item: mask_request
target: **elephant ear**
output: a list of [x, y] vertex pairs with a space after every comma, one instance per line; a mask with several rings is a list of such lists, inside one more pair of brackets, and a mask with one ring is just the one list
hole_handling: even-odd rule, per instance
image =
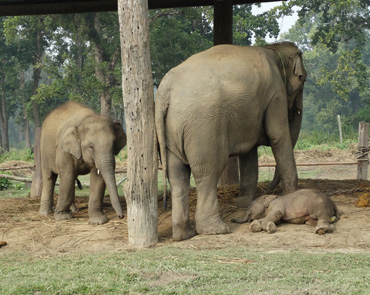
[[290, 86], [287, 87], [289, 97], [290, 96], [294, 94], [297, 90], [301, 88], [305, 81], [306, 77], [306, 73], [303, 67], [301, 54], [297, 54], [296, 56], [292, 57], [292, 70], [291, 74], [287, 73], [290, 75], [289, 81]]
[[113, 124], [113, 127], [116, 138], [113, 149], [114, 149], [114, 154], [117, 155], [124, 146], [126, 146], [127, 141], [125, 132], [124, 131], [120, 123], [115, 121]]
[[277, 198], [277, 196], [275, 195], [264, 195], [263, 198], [263, 206], [266, 208], [268, 208], [270, 204], [273, 200]]
[[73, 126], [67, 128], [63, 131], [59, 132], [58, 131], [59, 135], [57, 143], [57, 147], [61, 149], [66, 152], [71, 154], [78, 159], [80, 159], [82, 155], [81, 147], [79, 139], [78, 134], [77, 128]]
[[295, 59], [294, 64], [294, 69], [293, 71], [294, 75], [300, 79], [305, 76], [305, 71], [303, 69], [301, 57], [302, 55], [300, 54], [299, 53]]

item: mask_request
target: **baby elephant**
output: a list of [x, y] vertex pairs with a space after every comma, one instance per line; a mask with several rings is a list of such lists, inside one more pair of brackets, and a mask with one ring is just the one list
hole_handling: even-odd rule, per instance
[[241, 218], [232, 220], [232, 222], [241, 223], [253, 221], [251, 225], [252, 232], [257, 232], [263, 230], [273, 234], [276, 230], [276, 225], [281, 221], [297, 224], [306, 224], [316, 226], [316, 233], [322, 235], [326, 233], [330, 233], [334, 231], [334, 223], [339, 220], [338, 210], [335, 204], [329, 197], [318, 190], [314, 189], [301, 189], [283, 196], [269, 195], [264, 195], [251, 202], [245, 215]]

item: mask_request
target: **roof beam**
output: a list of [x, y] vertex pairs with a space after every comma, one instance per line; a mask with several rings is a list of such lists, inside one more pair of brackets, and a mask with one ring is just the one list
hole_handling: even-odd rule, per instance
[[[0, 16], [32, 15], [51, 14], [85, 13], [92, 12], [96, 12], [117, 11], [117, 0], [75, 0], [77, 1], [69, 0], [35, 0], [31, 1], [21, 0], [14, 1], [8, 0], [0, 0]], [[225, 2], [225, 0], [148, 0], [149, 9], [172, 8], [203, 6], [213, 6], [215, 2]], [[233, 0], [233, 5], [251, 3], [255, 3], [258, 1], [248, 0]], [[257, 2], [274, 2], [270, 0], [260, 0]]]

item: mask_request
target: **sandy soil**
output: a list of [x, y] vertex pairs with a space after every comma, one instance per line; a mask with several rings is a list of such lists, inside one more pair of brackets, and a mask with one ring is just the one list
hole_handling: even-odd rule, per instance
[[[354, 252], [370, 250], [370, 207], [355, 207], [358, 199], [370, 191], [370, 181], [355, 181], [356, 175], [356, 165], [345, 166], [321, 166], [299, 167], [299, 174], [309, 173], [312, 178], [299, 180], [299, 188], [318, 188], [331, 197], [337, 205], [341, 213], [341, 219], [335, 224], [336, 228], [334, 233], [321, 236], [315, 235], [314, 228], [304, 225], [280, 224], [275, 234], [262, 233], [252, 233], [248, 224], [232, 224], [230, 220], [243, 214], [243, 210], [238, 210], [234, 205], [234, 200], [238, 193], [238, 186], [225, 187], [219, 189], [220, 210], [222, 217], [229, 225], [232, 233], [227, 235], [217, 235], [211, 236], [199, 235], [189, 240], [180, 242], [174, 242], [171, 237], [171, 210], [163, 211], [161, 202], [159, 205], [159, 241], [158, 246], [169, 244], [179, 248], [208, 249], [221, 248], [231, 245], [243, 245], [251, 248], [269, 251], [285, 251], [295, 249], [314, 251], [333, 251]], [[19, 252], [43, 257], [71, 253], [91, 253], [103, 251], [114, 252], [129, 250], [127, 224], [125, 219], [121, 220], [116, 217], [107, 196], [105, 200], [105, 210], [110, 219], [107, 224], [98, 226], [88, 225], [87, 202], [87, 197], [77, 197], [77, 205], [80, 209], [71, 221], [55, 221], [52, 215], [43, 217], [38, 214], [39, 201], [31, 201], [27, 196], [15, 198], [0, 198], [0, 253]], [[355, 149], [344, 151], [296, 151], [296, 157], [297, 163], [347, 162], [356, 162]], [[196, 193], [193, 189], [190, 202], [191, 216], [194, 216], [196, 203]], [[259, 183], [259, 195], [267, 191], [268, 183]], [[262, 157], [260, 163], [273, 163], [273, 159], [268, 157]], [[126, 209], [124, 198], [121, 202]], [[273, 171], [273, 168], [260, 168], [267, 169]]]

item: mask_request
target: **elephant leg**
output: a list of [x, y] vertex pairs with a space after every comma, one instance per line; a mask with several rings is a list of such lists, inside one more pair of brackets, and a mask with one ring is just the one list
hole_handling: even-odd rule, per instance
[[272, 193], [279, 184], [281, 180], [281, 178], [278, 170], [278, 166], [275, 166], [275, 170], [273, 179], [269, 185], [268, 190]]
[[196, 222], [196, 229], [198, 234], [225, 234], [230, 232], [228, 225], [222, 221], [219, 212], [217, 193], [217, 182], [222, 172], [215, 169], [209, 175], [205, 175], [204, 176], [205, 172], [199, 173], [193, 171], [193, 173], [197, 188], [197, 193]]
[[43, 170], [43, 185], [40, 203], [40, 208], [39, 213], [42, 215], [46, 215], [51, 214], [53, 210], [54, 196], [54, 192], [55, 184], [57, 179], [57, 175], [50, 171], [47, 171]]
[[167, 151], [168, 178], [171, 188], [172, 212], [172, 232], [174, 240], [179, 241], [191, 238], [196, 235], [196, 231], [192, 228], [190, 224], [189, 209], [189, 197], [190, 175], [190, 170], [189, 166], [184, 164], [173, 154], [168, 150]]
[[268, 233], [272, 233], [276, 232], [276, 224], [280, 223], [280, 221], [284, 215], [285, 213], [285, 209], [283, 204], [274, 204], [273, 208], [269, 208], [268, 214], [263, 219], [259, 220], [261, 224], [262, 229]]
[[257, 147], [254, 147], [251, 151], [244, 155], [239, 156], [240, 170], [240, 191], [239, 195], [236, 199], [236, 203], [237, 207], [242, 208], [247, 208], [250, 202], [252, 202], [256, 197], [256, 193], [258, 178], [258, 160]]
[[56, 220], [64, 220], [71, 219], [72, 217], [70, 212], [70, 208], [74, 201], [75, 197], [75, 186], [74, 186], [76, 179], [77, 175], [71, 173], [72, 169], [67, 169], [66, 172], [60, 173], [60, 186], [59, 195], [56, 207], [54, 216]]
[[102, 176], [97, 174], [97, 169], [93, 168], [90, 172], [90, 196], [88, 206], [89, 220], [89, 224], [103, 224], [108, 222], [108, 218], [105, 214], [103, 210], [103, 202], [106, 185], [104, 181]]
[[330, 220], [331, 214], [330, 208], [324, 207], [323, 208], [324, 204], [321, 203], [316, 206], [320, 208], [314, 209], [312, 214], [310, 214], [310, 218], [317, 219], [317, 224], [315, 230], [316, 234], [322, 235], [326, 233], [332, 233], [334, 230], [334, 225], [330, 224]]
[[278, 168], [278, 170], [282, 180], [282, 186], [284, 194], [297, 190], [298, 179], [291, 138], [289, 130], [287, 109], [281, 109], [285, 104], [279, 105], [278, 104], [280, 100], [277, 100], [277, 103], [271, 105], [271, 108], [266, 113], [265, 123], [266, 133], [269, 139], [271, 146]]

